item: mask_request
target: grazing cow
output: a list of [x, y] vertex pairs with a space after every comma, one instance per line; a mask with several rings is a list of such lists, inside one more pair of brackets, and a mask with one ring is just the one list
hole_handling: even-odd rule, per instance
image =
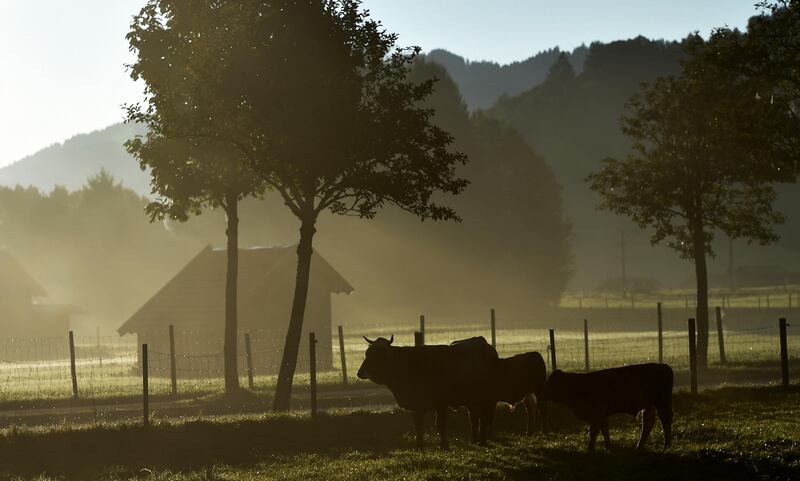
[[[446, 450], [449, 445], [446, 427], [447, 410], [451, 407], [485, 405], [488, 382], [491, 353], [485, 346], [493, 350], [483, 338], [474, 338], [451, 345], [432, 345], [409, 347], [393, 347], [393, 335], [391, 339], [380, 338], [373, 341], [364, 338], [369, 344], [364, 361], [356, 375], [361, 379], [369, 379], [378, 384], [386, 385], [393, 394], [399, 406], [412, 412], [415, 422], [417, 447], [423, 449], [424, 417], [429, 410], [435, 410], [437, 427], [440, 435], [440, 446]], [[480, 437], [485, 441], [485, 432]]]
[[[481, 423], [485, 419], [488, 424], [486, 431], [491, 435], [494, 411], [494, 407], [497, 402], [506, 403], [514, 407], [520, 403], [524, 403], [527, 413], [527, 427], [526, 434], [529, 436], [533, 434], [537, 407], [541, 410], [543, 428], [545, 424], [545, 404], [540, 402], [544, 399], [547, 378], [545, 362], [539, 352], [530, 352], [496, 360], [490, 369], [489, 393], [491, 400], [489, 415], [480, 417]], [[477, 428], [473, 420], [473, 437]]]
[[596, 440], [599, 430], [603, 434], [606, 450], [610, 449], [610, 442], [608, 430], [608, 417], [615, 413], [626, 413], [635, 415], [643, 410], [641, 436], [636, 449], [643, 449], [655, 422], [656, 412], [659, 416], [664, 432], [664, 449], [669, 448], [671, 443], [673, 371], [668, 365], [651, 363], [596, 371], [584, 374], [563, 372], [558, 370], [551, 374], [547, 382], [546, 397], [551, 400], [566, 404], [578, 418], [589, 423], [590, 427], [589, 452], [594, 450]]

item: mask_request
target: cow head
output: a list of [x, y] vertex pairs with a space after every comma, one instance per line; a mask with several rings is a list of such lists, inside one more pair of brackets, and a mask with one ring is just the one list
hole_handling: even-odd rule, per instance
[[548, 377], [546, 385], [545, 395], [546, 399], [557, 401], [565, 401], [568, 397], [568, 376], [562, 371], [557, 369]]
[[389, 355], [390, 347], [393, 342], [393, 334], [390, 339], [380, 338], [373, 340], [363, 337], [369, 346], [366, 352], [365, 359], [358, 371], [357, 376], [360, 379], [369, 379], [378, 384], [386, 384], [389, 367]]

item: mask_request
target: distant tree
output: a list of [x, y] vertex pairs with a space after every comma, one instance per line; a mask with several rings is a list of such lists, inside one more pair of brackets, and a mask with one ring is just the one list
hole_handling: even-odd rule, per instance
[[433, 80], [417, 84], [407, 81], [408, 70], [420, 49], [397, 49], [395, 35], [389, 33], [353, 0], [284, 0], [270, 3], [256, 2], [246, 4], [253, 23], [238, 46], [239, 58], [233, 67], [240, 99], [249, 107], [249, 123], [258, 142], [251, 160], [260, 177], [280, 194], [284, 202], [301, 223], [295, 292], [277, 384], [274, 409], [288, 410], [300, 343], [311, 268], [312, 244], [318, 218], [322, 212], [370, 218], [389, 203], [422, 219], [459, 220], [454, 210], [438, 203], [438, 193], [459, 194], [468, 183], [455, 175], [456, 167], [466, 161], [465, 155], [450, 150], [451, 136], [431, 122], [432, 112], [418, 105], [432, 92]]
[[[533, 305], [558, 302], [571, 276], [571, 227], [564, 218], [560, 188], [549, 165], [537, 155], [513, 128], [482, 113], [469, 114], [457, 86], [442, 66], [426, 60], [416, 60], [410, 74], [411, 80], [418, 83], [437, 78], [433, 94], [426, 99], [424, 105], [435, 111], [434, 122], [454, 135], [454, 145], [469, 155], [470, 163], [459, 170], [460, 174], [471, 181], [470, 188], [451, 203], [463, 219], [463, 224], [447, 230], [447, 243], [451, 250], [461, 249], [460, 256], [483, 259], [472, 261], [485, 264], [483, 292], [498, 303], [513, 298], [509, 303], [525, 309]], [[561, 64], [553, 70], [572, 72], [572, 66]], [[475, 252], [493, 253], [489, 256], [474, 256]], [[574, 80], [574, 74], [567, 73], [565, 81]], [[524, 292], [525, 302], [520, 301], [520, 292]], [[566, 62], [565, 55], [558, 62]]]
[[237, 298], [239, 203], [242, 199], [262, 193], [264, 184], [250, 167], [249, 159], [240, 146], [248, 141], [250, 133], [242, 120], [250, 109], [230, 86], [231, 78], [224, 75], [233, 60], [230, 52], [236, 49], [236, 34], [246, 23], [241, 6], [234, 2], [193, 2], [150, 0], [133, 20], [128, 40], [137, 57], [130, 67], [131, 78], [145, 81], [145, 108], [138, 104], [129, 107], [127, 121], [147, 125], [147, 135], [129, 140], [125, 148], [139, 160], [142, 169], [150, 169], [152, 190], [156, 199], [145, 208], [152, 220], [168, 218], [183, 222], [207, 209], [221, 208], [226, 214], [227, 260], [224, 343], [225, 391], [231, 393], [239, 389], [237, 366]]
[[591, 188], [602, 196], [601, 208], [628, 216], [643, 228], [653, 228], [652, 244], [664, 242], [685, 258], [694, 260], [697, 289], [698, 354], [702, 368], [706, 366], [708, 346], [708, 282], [706, 255], [714, 255], [711, 244], [716, 232], [765, 244], [778, 240], [772, 226], [784, 222], [784, 216], [774, 209], [775, 194], [774, 183], [792, 181], [794, 176], [787, 174], [792, 160], [776, 150], [772, 135], [764, 136], [762, 132], [783, 128], [784, 109], [757, 94], [752, 85], [723, 72], [702, 60], [705, 43], [697, 35], [688, 39], [688, 50], [696, 56], [684, 63], [683, 76], [659, 78], [631, 100], [622, 119], [622, 130], [634, 144], [631, 153], [624, 159], [609, 158], [604, 160], [602, 169], [588, 178]]
[[575, 71], [566, 53], [561, 53], [557, 59], [550, 68], [546, 79], [542, 86], [543, 89], [552, 95], [555, 94], [565, 94], [573, 89], [576, 77]]

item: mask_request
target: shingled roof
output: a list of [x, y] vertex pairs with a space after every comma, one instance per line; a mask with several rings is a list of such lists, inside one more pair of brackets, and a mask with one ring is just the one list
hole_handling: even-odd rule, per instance
[[[227, 262], [226, 249], [214, 249], [209, 246], [204, 249], [167, 283], [128, 320], [117, 331], [121, 335], [143, 331], [148, 327], [167, 323], [172, 319], [189, 319], [198, 324], [209, 323], [224, 317], [224, 298]], [[271, 283], [294, 283], [294, 274], [296, 266], [296, 246], [246, 248], [239, 250], [238, 290], [240, 307], [262, 296]], [[322, 286], [330, 293], [352, 293], [353, 287], [315, 251], [312, 261], [311, 283]]]
[[34, 297], [41, 297], [46, 296], [46, 292], [41, 285], [36, 282], [22, 266], [12, 255], [5, 251], [0, 250], [0, 292], [20, 292], [27, 296]]

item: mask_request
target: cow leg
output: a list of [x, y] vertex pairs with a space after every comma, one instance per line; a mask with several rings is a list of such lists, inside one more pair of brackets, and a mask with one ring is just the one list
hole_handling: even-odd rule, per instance
[[654, 425], [656, 416], [656, 408], [652, 406], [645, 409], [642, 414], [642, 429], [641, 436], [636, 448], [638, 450], [643, 450], [648, 439]]
[[604, 440], [604, 443], [606, 451], [611, 451], [611, 445], [609, 433], [608, 418], [605, 418], [600, 425], [600, 428], [602, 432]]
[[474, 444], [478, 443], [479, 432], [481, 423], [482, 412], [480, 406], [473, 405], [468, 408], [471, 426], [471, 442]]
[[662, 406], [658, 408], [658, 414], [662, 427], [664, 434], [664, 449], [668, 449], [671, 445], [671, 436], [672, 432], [671, 429], [673, 416], [673, 412], [670, 406]]
[[492, 402], [484, 404], [481, 408], [481, 418], [480, 441], [480, 445], [485, 446], [487, 445], [487, 440], [493, 437], [493, 425], [496, 403]]
[[593, 423], [589, 425], [589, 437], [588, 452], [594, 452], [595, 450], [596, 439], [598, 435], [599, 431], [599, 424]]
[[527, 414], [527, 427], [526, 436], [532, 436], [534, 431], [534, 425], [536, 416], [537, 404], [536, 400], [532, 394], [528, 394], [524, 400], [525, 405]]
[[[542, 400], [538, 405], [540, 411], [540, 415], [542, 430], [543, 434], [547, 434], [549, 430], [549, 423], [548, 419], [547, 412], [548, 401]], [[543, 398], [538, 398], [541, 399]]]
[[415, 424], [416, 434], [416, 447], [420, 450], [424, 449], [424, 423], [425, 411], [414, 411], [413, 414]]
[[440, 447], [445, 450], [449, 448], [449, 442], [447, 434], [447, 412], [448, 408], [445, 406], [436, 409], [436, 425], [439, 433], [440, 439]]

